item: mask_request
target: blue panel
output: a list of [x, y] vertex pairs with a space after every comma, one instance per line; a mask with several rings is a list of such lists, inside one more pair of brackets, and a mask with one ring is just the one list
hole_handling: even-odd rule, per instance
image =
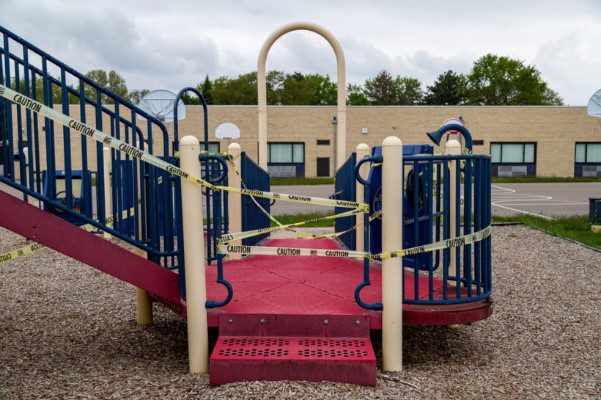
[[[354, 176], [354, 170], [356, 163], [356, 153], [352, 153], [345, 163], [337, 170], [335, 180], [335, 198], [341, 200], [356, 201], [356, 188]], [[340, 218], [335, 219], [335, 232], [341, 232], [346, 231], [352, 228], [355, 224], [356, 220], [355, 216]], [[347, 232], [339, 237], [340, 241], [349, 249], [356, 250], [356, 231], [352, 230]], [[341, 213], [349, 210], [342, 208], [335, 208], [335, 213]]]
[[[241, 159], [241, 168], [242, 180], [246, 188], [265, 191], [270, 191], [269, 173], [261, 168], [248, 157], [245, 152], [242, 152]], [[250, 196], [242, 196], [242, 230], [245, 231], [270, 227], [270, 219], [264, 212], [260, 210]], [[265, 234], [249, 238], [243, 239], [243, 245], [253, 245], [259, 242], [269, 235]], [[256, 198], [255, 199], [265, 211], [270, 212], [270, 199]]]

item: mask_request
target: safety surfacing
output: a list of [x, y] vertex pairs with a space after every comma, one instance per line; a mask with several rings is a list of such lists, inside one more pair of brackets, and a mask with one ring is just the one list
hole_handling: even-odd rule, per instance
[[[226, 306], [209, 309], [209, 326], [218, 327], [220, 314], [242, 315], [263, 315], [314, 316], [318, 315], [343, 316], [369, 316], [371, 329], [381, 329], [381, 312], [361, 307], [355, 299], [355, 289], [363, 280], [363, 261], [347, 258], [308, 256], [275, 256], [254, 255], [238, 260], [224, 261], [223, 266], [224, 276], [233, 286], [233, 298]], [[429, 306], [404, 304], [404, 322], [419, 324], [441, 324], [466, 323], [485, 318], [492, 312], [490, 303], [477, 302], [450, 306]], [[263, 246], [341, 250], [342, 246], [336, 240], [326, 239], [269, 239]], [[382, 281], [381, 266], [380, 262], [371, 262], [370, 267], [371, 284], [362, 290], [361, 297], [364, 302], [369, 304], [381, 302]], [[207, 269], [207, 299], [218, 301], [226, 297], [226, 288], [217, 283], [217, 267], [211, 264]], [[415, 298], [415, 280], [413, 274], [405, 271], [404, 298]], [[427, 275], [418, 275], [418, 298], [427, 299], [429, 294]], [[442, 291], [442, 280], [435, 279], [433, 288], [435, 293]]]

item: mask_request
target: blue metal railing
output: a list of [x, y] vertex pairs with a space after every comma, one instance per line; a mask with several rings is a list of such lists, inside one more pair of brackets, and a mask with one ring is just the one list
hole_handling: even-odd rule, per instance
[[[488, 227], [491, 222], [491, 167], [489, 155], [418, 155], [403, 157], [403, 195], [408, 197], [407, 201], [414, 209], [413, 214], [404, 209], [404, 249], [449, 239], [451, 230], [450, 221], [451, 208], [456, 212], [455, 236], [466, 235]], [[412, 285], [412, 290], [404, 290], [403, 303], [430, 305], [465, 303], [489, 298], [492, 290], [492, 269], [491, 240], [490, 236], [478, 242], [458, 247], [403, 257], [403, 289], [408, 289], [407, 285]], [[366, 309], [382, 309], [381, 303], [367, 304], [361, 298], [361, 290], [370, 284], [370, 267], [368, 261], [364, 259], [364, 278], [355, 291], [356, 301]], [[358, 175], [359, 166], [365, 162], [382, 163], [382, 156], [368, 156], [355, 164], [355, 178], [366, 186], [364, 202], [368, 202], [369, 182]], [[451, 199], [447, 194], [451, 193], [451, 164], [455, 164], [456, 197]], [[367, 213], [365, 217], [365, 248], [370, 248], [370, 232]], [[456, 265], [451, 269], [451, 252], [455, 253]], [[427, 285], [427, 296], [423, 296], [423, 285]], [[413, 279], [405, 279], [407, 272], [411, 272]]]
[[[65, 127], [61, 127], [62, 134], [56, 131], [54, 122], [7, 100], [0, 98], [1, 181], [22, 192], [25, 200], [29, 195], [39, 199], [47, 210], [68, 218], [77, 223], [89, 223], [147, 251], [149, 258], [169, 268], [178, 268], [180, 246], [174, 245], [174, 235], [178, 222], [174, 205], [179, 195], [179, 179], [158, 172], [128, 155], [112, 150], [110, 162], [114, 172], [111, 177], [114, 227], [108, 228], [105, 224], [107, 217], [104, 181], [104, 157], [102, 145]], [[0, 26], [0, 82], [48, 106], [59, 104], [60, 111], [126, 142], [154, 154], [162, 154], [161, 158], [177, 164], [177, 159], [169, 156], [168, 134], [164, 125], [158, 120], [15, 34]], [[161, 204], [166, 211], [161, 212]]]

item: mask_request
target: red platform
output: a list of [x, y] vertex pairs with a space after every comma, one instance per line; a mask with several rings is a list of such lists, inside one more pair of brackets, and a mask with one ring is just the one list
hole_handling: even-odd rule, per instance
[[[269, 256], [255, 255], [239, 260], [223, 262], [224, 275], [234, 288], [233, 300], [225, 306], [209, 310], [209, 326], [219, 327], [219, 314], [311, 316], [319, 315], [342, 316], [369, 316], [370, 329], [381, 329], [381, 312], [364, 309], [357, 304], [354, 297], [354, 290], [363, 278], [363, 262], [359, 260], [330, 257]], [[403, 319], [405, 323], [414, 324], [444, 325], [469, 323], [486, 318], [492, 314], [492, 302], [481, 301], [454, 305], [404, 305]], [[340, 243], [329, 239], [270, 239], [263, 245], [278, 247], [296, 247], [326, 249], [341, 249]], [[373, 262], [370, 271], [371, 285], [363, 289], [362, 298], [366, 303], [381, 302], [381, 269], [379, 263]], [[226, 296], [225, 287], [216, 283], [216, 265], [207, 267], [207, 299], [220, 300]], [[414, 275], [405, 272], [405, 298], [414, 297]], [[427, 276], [420, 276], [420, 298], [427, 298]], [[435, 280], [435, 298], [442, 298], [442, 280]], [[455, 293], [454, 289], [448, 292]]]

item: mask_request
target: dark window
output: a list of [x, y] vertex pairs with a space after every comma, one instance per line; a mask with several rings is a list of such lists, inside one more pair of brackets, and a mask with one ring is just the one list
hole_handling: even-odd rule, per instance
[[318, 138], [317, 143], [317, 145], [330, 145], [330, 140], [324, 140], [326, 139], [320, 140]]
[[320, 177], [326, 177], [330, 176], [330, 158], [328, 157], [317, 157], [316, 162], [317, 160], [317, 176]]
[[[209, 142], [208, 148], [210, 153], [219, 153], [220, 151], [220, 143], [218, 142]], [[200, 142], [200, 147], [201, 151], [204, 151], [205, 147], [204, 146], [204, 142]]]
[[596, 143], [576, 143], [575, 154], [575, 163], [601, 163], [601, 141]]
[[534, 164], [536, 161], [536, 143], [530, 142], [528, 143], [491, 143], [490, 151], [492, 159], [492, 163], [499, 164]]
[[473, 140], [473, 145], [484, 145], [484, 140]]
[[304, 164], [304, 143], [268, 143], [268, 162], [271, 164]]

